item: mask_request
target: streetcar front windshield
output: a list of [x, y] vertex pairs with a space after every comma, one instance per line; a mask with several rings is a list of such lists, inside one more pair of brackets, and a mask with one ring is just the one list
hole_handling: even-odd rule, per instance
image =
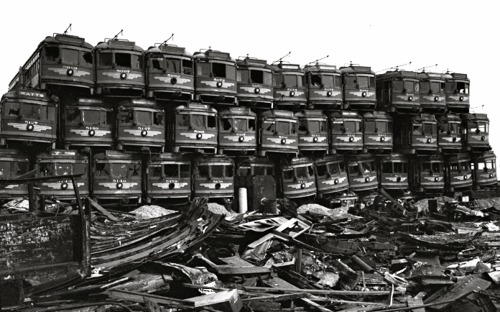
[[71, 65], [75, 65], [75, 66], [79, 65], [79, 51], [77, 50], [63, 48], [61, 49], [62, 63], [64, 64]]
[[136, 110], [135, 113], [136, 123], [139, 125], [145, 126], [149, 126], [153, 124], [152, 117], [152, 112], [148, 111], [144, 111]]

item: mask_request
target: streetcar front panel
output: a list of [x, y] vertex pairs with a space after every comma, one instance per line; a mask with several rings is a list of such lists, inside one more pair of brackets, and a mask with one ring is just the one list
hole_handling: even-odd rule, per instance
[[66, 148], [73, 146], [106, 147], [113, 147], [113, 110], [105, 105], [101, 100], [95, 99], [79, 98], [77, 102], [66, 106], [63, 113], [64, 135], [64, 143]]
[[293, 158], [291, 162], [282, 164], [281, 169], [281, 188], [283, 196], [287, 198], [293, 199], [311, 197], [315, 197], [317, 193], [316, 181], [315, 179], [313, 163], [306, 158]]
[[200, 150], [209, 151], [216, 154], [218, 143], [218, 132], [217, 111], [207, 105], [194, 103], [189, 103], [191, 104], [179, 106], [172, 111], [169, 111], [167, 117], [169, 121], [167, 124], [167, 143], [173, 152]]
[[344, 109], [363, 110], [374, 110], [376, 106], [376, 88], [375, 75], [370, 67], [352, 65], [348, 67], [341, 67], [340, 70], [342, 72], [343, 80], [343, 85]]
[[149, 49], [144, 53], [145, 61], [147, 84], [147, 93], [148, 97], [154, 97], [157, 99], [179, 102], [187, 102], [193, 99], [194, 91], [194, 72], [193, 59], [191, 55], [185, 51], [185, 48], [164, 44]]
[[371, 113], [365, 113], [363, 116], [363, 142], [365, 151], [374, 152], [391, 152], [393, 148], [393, 125], [392, 118], [389, 114], [381, 112], [375, 112]]
[[115, 96], [143, 96], [145, 88], [145, 80], [143, 70], [143, 51], [141, 47], [136, 46], [134, 42], [122, 40], [113, 39], [105, 42], [101, 42], [95, 47], [94, 52], [96, 60], [96, 94]]
[[210, 198], [224, 198], [232, 201], [234, 194], [234, 163], [232, 159], [224, 156], [216, 156], [214, 157], [210, 157], [200, 160], [195, 160], [193, 163], [193, 184], [194, 190], [193, 194], [195, 197], [204, 196]]
[[48, 100], [44, 93], [32, 90], [21, 90], [17, 91], [11, 91], [3, 96], [1, 104], [2, 115], [0, 137], [1, 145], [5, 145], [7, 141], [22, 141], [43, 143], [55, 145], [57, 124], [56, 113], [58, 104]]
[[219, 133], [218, 135], [219, 153], [224, 153], [224, 151], [228, 151], [255, 152], [257, 147], [256, 115], [248, 108], [238, 107], [234, 107], [219, 113]]
[[[23, 175], [29, 171], [29, 161], [28, 157], [20, 153], [16, 150], [0, 149], [0, 180], [13, 179]], [[28, 187], [26, 183], [14, 183], [6, 184], [2, 183], [0, 186], [0, 198], [5, 199], [28, 196]]]
[[259, 116], [259, 152], [263, 157], [267, 152], [276, 153], [280, 153], [297, 154], [299, 150], [298, 147], [298, 136], [296, 128], [297, 126], [297, 119], [292, 112], [279, 110], [262, 112]]
[[117, 109], [117, 149], [121, 150], [125, 146], [148, 147], [163, 150], [165, 145], [165, 131], [164, 112], [156, 107], [154, 102], [140, 99], [132, 99], [124, 104]]
[[407, 190], [409, 187], [408, 173], [409, 167], [408, 161], [403, 155], [399, 154], [391, 154], [391, 155], [380, 160], [379, 167], [380, 187], [390, 190]]
[[182, 199], [187, 202], [191, 197], [191, 164], [189, 160], [178, 155], [172, 154], [160, 154], [160, 156], [155, 158], [148, 164], [147, 171], [147, 196], [152, 199]]
[[496, 158], [495, 154], [491, 151], [487, 151], [475, 157], [471, 163], [471, 167], [473, 172], [474, 183], [476, 188], [492, 187], [496, 187], [497, 183], [497, 179]]
[[448, 114], [450, 115], [444, 115], [439, 117], [438, 122], [438, 146], [445, 152], [456, 153], [462, 151], [462, 137], [461, 139], [462, 128], [461, 121], [459, 117], [454, 115]]
[[291, 109], [296, 108], [304, 108], [307, 103], [307, 90], [305, 84], [305, 76], [304, 72], [299, 65], [289, 64], [284, 64], [280, 63], [277, 67], [274, 67], [274, 107], [279, 108]]
[[317, 65], [305, 66], [307, 90], [307, 96], [309, 108], [313, 108], [329, 110], [341, 110], [343, 101], [342, 88], [342, 77], [340, 71], [336, 70], [336, 66], [315, 64]]
[[344, 159], [333, 156], [326, 156], [315, 161], [316, 180], [318, 191], [318, 197], [324, 197], [331, 194], [340, 192], [345, 191], [349, 188], [349, 184], [348, 177], [344, 161]]
[[470, 97], [469, 93], [470, 87], [470, 82], [466, 74], [450, 73], [452, 74], [446, 75], [445, 87], [446, 103], [449, 111], [460, 113], [468, 113], [470, 106]]
[[338, 113], [336, 112], [329, 115], [329, 128], [331, 149], [331, 153], [344, 152], [353, 152], [355, 153], [363, 149], [363, 138], [362, 119], [360, 115], [356, 113], [343, 111]]
[[328, 141], [327, 118], [321, 111], [312, 111], [308, 110], [295, 114], [298, 118], [298, 146], [300, 151], [322, 151], [327, 154], [329, 146]]
[[362, 191], [367, 191], [376, 190], [378, 187], [378, 182], [376, 169], [375, 164], [375, 159], [368, 157], [353, 157], [347, 159], [348, 167], [348, 174], [350, 189], [355, 192]]
[[135, 155], [131, 155], [114, 151], [106, 151], [106, 153], [99, 153], [94, 156], [93, 173], [93, 195], [96, 199], [113, 200], [131, 200], [140, 201], [142, 194], [142, 168], [141, 161]]
[[445, 83], [442, 74], [430, 73], [419, 73], [418, 76], [420, 80], [420, 99], [422, 110], [429, 113], [442, 113], [447, 110], [446, 101], [446, 96], [444, 91]]
[[266, 61], [247, 57], [237, 61], [237, 90], [238, 102], [240, 106], [246, 106], [254, 108], [267, 109], [271, 109], [273, 102], [273, 70], [268, 66]]
[[391, 112], [406, 113], [414, 114], [420, 112], [421, 108], [420, 102], [419, 81], [415, 72], [403, 71], [390, 71], [376, 76], [377, 92], [377, 99], [378, 107], [385, 111]]
[[417, 159], [417, 165], [416, 188], [419, 192], [443, 192], [445, 187], [444, 164], [443, 160], [439, 157], [430, 157], [432, 158]]
[[464, 189], [469, 189], [473, 186], [473, 182], [472, 171], [470, 166], [471, 158], [466, 154], [456, 154], [449, 157], [446, 162], [446, 173], [447, 177], [446, 181], [449, 190], [452, 191]]
[[486, 114], [466, 114], [462, 116], [463, 126], [463, 132], [462, 136], [464, 141], [463, 143], [468, 151], [477, 152], [481, 152], [486, 151], [491, 149], [489, 142], [489, 120]]
[[235, 105], [237, 101], [236, 62], [231, 58], [229, 53], [212, 50], [208, 50], [204, 52], [197, 52], [194, 54], [195, 68], [195, 100], [207, 103], [218, 104]]
[[[81, 197], [89, 196], [89, 175], [88, 177], [89, 164], [88, 157], [79, 155], [75, 150], [52, 150], [50, 153], [38, 155], [36, 163], [36, 171], [38, 177], [46, 177], [72, 175], [80, 175], [82, 176], [74, 178], [75, 184]], [[46, 196], [52, 196], [59, 200], [74, 200], [76, 195], [73, 183], [71, 178], [61, 178], [60, 180], [54, 181], [43, 181], [36, 184], [40, 189], [40, 194]]]

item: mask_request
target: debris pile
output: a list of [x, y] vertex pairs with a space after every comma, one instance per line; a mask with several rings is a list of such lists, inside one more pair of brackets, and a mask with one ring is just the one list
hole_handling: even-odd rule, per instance
[[[330, 209], [316, 204], [298, 205], [286, 200], [279, 200], [280, 214], [266, 214], [255, 211], [239, 214], [226, 210], [224, 206], [197, 197], [190, 206], [178, 211], [169, 211], [158, 206], [146, 206], [129, 213], [111, 211], [91, 202], [89, 255], [91, 274], [74, 275], [51, 282], [39, 283], [31, 279], [24, 279], [24, 300], [4, 311], [183, 311], [194, 310], [219, 311], [455, 311], [496, 311], [500, 306], [500, 223], [495, 216], [496, 207], [462, 203], [449, 198], [399, 205], [378, 199], [366, 207]], [[7, 250], [5, 235], [0, 250]], [[3, 273], [1, 281], [6, 282], [10, 279]], [[12, 202], [5, 209], [14, 208]], [[7, 228], [3, 222], [0, 229]]]

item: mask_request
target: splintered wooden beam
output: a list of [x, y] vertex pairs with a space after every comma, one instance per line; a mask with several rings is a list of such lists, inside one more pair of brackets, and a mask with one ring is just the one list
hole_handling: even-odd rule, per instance
[[211, 294], [203, 295], [186, 299], [184, 300], [193, 304], [195, 308], [210, 306], [216, 306], [217, 310], [236, 312], [240, 311], [242, 307], [242, 303], [239, 297], [238, 291], [235, 289], [231, 290], [227, 290]]
[[134, 292], [122, 290], [110, 290], [106, 292], [110, 298], [136, 302], [139, 303], [145, 303], [148, 301], [153, 302], [160, 305], [164, 305], [169, 307], [184, 308], [193, 309], [195, 306], [194, 302], [181, 299], [172, 298], [168, 297], [149, 294], [148, 293]]
[[111, 213], [104, 208], [91, 198], [87, 198], [88, 202], [89, 200], [90, 205], [103, 214], [112, 221], [119, 222], [117, 221], [121, 221]]

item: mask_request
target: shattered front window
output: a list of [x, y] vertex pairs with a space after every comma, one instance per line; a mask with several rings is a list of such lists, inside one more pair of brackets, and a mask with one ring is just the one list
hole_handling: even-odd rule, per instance
[[181, 164], [180, 167], [180, 177], [183, 178], [190, 178], [191, 174], [191, 166], [188, 164]]
[[66, 120], [65, 120], [68, 124], [75, 123], [79, 123], [81, 120], [81, 110], [77, 108], [74, 108], [70, 109], [66, 109]]
[[344, 170], [340, 163], [331, 163], [327, 165], [329, 166], [328, 167], [329, 173], [335, 175], [340, 173], [344, 171]]
[[344, 82], [347, 90], [348, 89], [357, 89], [358, 87], [357, 81], [357, 77], [355, 76], [346, 76], [344, 78]]
[[151, 69], [159, 70], [159, 71], [163, 70], [163, 58], [152, 58], [151, 57], [150, 62]]
[[294, 176], [293, 169], [289, 168], [282, 170], [283, 178], [285, 181], [289, 181], [293, 180]]
[[30, 119], [45, 120], [47, 119], [46, 115], [47, 111], [47, 108], [40, 105], [21, 103], [20, 108], [20, 115], [25, 119]]
[[393, 163], [389, 162], [384, 162], [382, 165], [382, 173], [393, 173]]
[[44, 50], [45, 50], [45, 60], [51, 62], [55, 62], [59, 61], [60, 56], [58, 47], [46, 46]]
[[141, 173], [141, 169], [140, 165], [139, 165], [135, 163], [129, 163], [128, 166], [127, 177], [139, 177]]
[[327, 166], [326, 164], [320, 164], [316, 166], [317, 172], [318, 177], [326, 177], [328, 173]]
[[320, 88], [322, 85], [322, 80], [320, 75], [318, 74], [314, 74], [310, 76], [310, 83], [312, 86]]
[[209, 166], [207, 165], [198, 165], [197, 168], [199, 177], [205, 178], [209, 178], [210, 176], [209, 170]]
[[164, 174], [165, 178], [172, 178], [177, 179], [179, 176], [179, 165], [177, 164], [166, 164], [163, 166], [164, 170]]
[[248, 131], [248, 124], [247, 119], [241, 118], [235, 118], [231, 121], [233, 121], [233, 127], [234, 131]]
[[358, 163], [350, 163], [348, 166], [349, 174], [352, 175], [361, 175], [362, 173], [362, 171], [360, 171], [360, 167]]
[[412, 133], [416, 135], [422, 135], [423, 133], [423, 129], [422, 124], [414, 124], [413, 126]]
[[465, 94], [465, 95], [469, 94], [469, 83], [459, 81], [458, 83], [457, 81], [457, 89], [456, 89], [458, 94]]
[[54, 176], [54, 170], [55, 164], [51, 163], [49, 163], [41, 162], [39, 165], [39, 174], [42, 176]]
[[263, 84], [264, 82], [264, 72], [261, 70], [250, 70], [250, 83], [254, 83]]
[[276, 125], [274, 121], [265, 121], [262, 128], [263, 128], [265, 132], [271, 133], [275, 133]]
[[127, 53], [115, 53], [115, 62], [116, 66], [120, 67], [131, 68], [132, 66], [131, 55]]
[[194, 74], [193, 69], [193, 62], [190, 60], [182, 60], [183, 73], [187, 75], [192, 75]]

